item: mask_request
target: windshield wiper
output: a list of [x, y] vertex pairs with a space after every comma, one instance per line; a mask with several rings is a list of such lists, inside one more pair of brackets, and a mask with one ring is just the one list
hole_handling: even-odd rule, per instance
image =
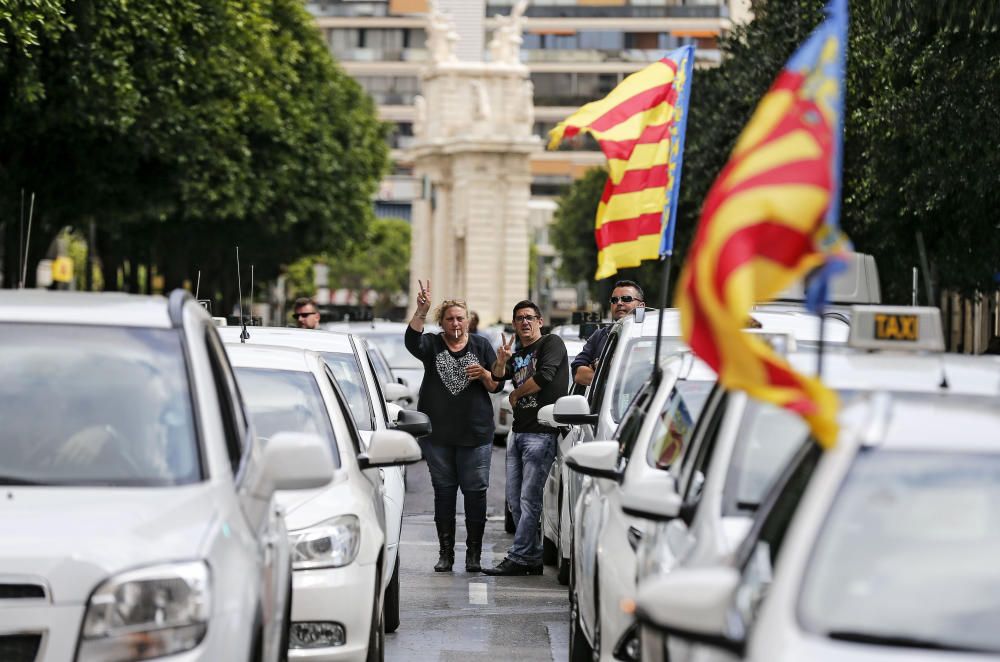
[[954, 651], [976, 653], [995, 653], [999, 651], [989, 649], [910, 636], [872, 633], [842, 630], [827, 632], [826, 637], [836, 640], [886, 646], [911, 648], [929, 650]]
[[6, 485], [11, 486], [15, 485], [30, 486], [45, 485], [45, 483], [34, 480], [14, 476], [0, 475], [0, 485]]

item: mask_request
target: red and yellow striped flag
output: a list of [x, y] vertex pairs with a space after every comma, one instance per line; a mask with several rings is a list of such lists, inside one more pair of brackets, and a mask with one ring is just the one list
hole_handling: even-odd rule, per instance
[[680, 86], [686, 83], [687, 71], [668, 56], [629, 76], [603, 99], [585, 105], [550, 131], [549, 149], [555, 149], [563, 139], [588, 131], [597, 141], [608, 160], [609, 175], [596, 216], [595, 235], [598, 251], [598, 264], [595, 280], [612, 276], [621, 268], [638, 266], [642, 260], [658, 258], [668, 189], [672, 186], [670, 160]]
[[695, 239], [682, 272], [677, 292], [683, 335], [696, 354], [718, 372], [720, 383], [727, 388], [744, 390], [754, 397], [792, 410], [806, 418], [816, 439], [827, 448], [837, 439], [837, 395], [814, 378], [798, 374], [761, 339], [743, 332], [753, 303], [772, 299], [780, 291], [826, 261], [840, 234], [828, 213], [838, 191], [839, 164], [836, 158], [841, 128], [843, 89], [842, 53], [846, 39], [846, 20], [829, 19], [821, 26], [786, 65], [741, 134], [729, 160], [707, 195]]

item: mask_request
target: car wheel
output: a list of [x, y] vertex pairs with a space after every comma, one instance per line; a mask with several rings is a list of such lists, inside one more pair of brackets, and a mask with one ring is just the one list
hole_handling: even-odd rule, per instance
[[594, 624], [594, 631], [592, 651], [592, 658], [593, 662], [599, 662], [601, 651], [601, 613], [599, 587], [598, 572], [598, 568], [595, 566], [594, 579], [594, 611], [595, 615]]
[[384, 662], [384, 640], [385, 634], [384, 621], [378, 608], [377, 592], [380, 586], [380, 577], [376, 573], [375, 586], [376, 594], [373, 599], [373, 607], [366, 662]]
[[505, 529], [506, 533], [511, 534], [515, 533], [516, 529], [509, 503], [505, 499]]
[[559, 560], [559, 553], [557, 545], [547, 537], [543, 536], [542, 562], [546, 565], [555, 566]]
[[292, 574], [292, 569], [290, 565], [289, 570], [287, 588], [287, 596], [284, 614], [284, 618], [279, 651], [279, 662], [288, 662], [289, 647], [290, 629], [292, 620], [292, 601], [293, 597]]
[[593, 650], [590, 646], [583, 632], [580, 621], [579, 611], [574, 593], [570, 590], [569, 601], [570, 599], [570, 625], [569, 648], [569, 662], [590, 662], [593, 657]]
[[385, 625], [385, 632], [392, 633], [396, 631], [400, 624], [400, 603], [399, 556], [397, 551], [397, 555], [392, 577], [386, 590], [383, 611], [383, 617]]
[[557, 579], [560, 585], [564, 585], [565, 586], [569, 584], [571, 562], [569, 558], [559, 556], [558, 570]]

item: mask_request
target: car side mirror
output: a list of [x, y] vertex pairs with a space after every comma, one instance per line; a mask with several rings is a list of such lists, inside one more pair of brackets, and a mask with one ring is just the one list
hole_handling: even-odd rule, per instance
[[416, 437], [424, 436], [431, 433], [432, 427], [429, 416], [421, 412], [413, 410], [401, 409], [395, 420], [394, 430], [408, 433]]
[[559, 424], [555, 421], [553, 412], [554, 408], [554, 404], [550, 404], [542, 407], [537, 414], [537, 419], [540, 424], [553, 428], [558, 428]]
[[382, 386], [383, 396], [386, 402], [394, 402], [408, 398], [410, 394], [407, 387], [398, 383], [387, 383]]
[[358, 456], [358, 462], [361, 469], [396, 466], [411, 464], [418, 462], [422, 458], [421, 449], [411, 434], [398, 430], [380, 430], [373, 433], [367, 450]]
[[568, 468], [584, 475], [612, 480], [620, 482], [624, 473], [618, 468], [619, 460], [619, 444], [614, 441], [595, 441], [579, 444], [573, 448], [565, 455], [565, 463]]
[[281, 432], [274, 435], [268, 440], [262, 443], [258, 464], [260, 472], [258, 479], [254, 481], [254, 494], [267, 499], [276, 490], [295, 490], [312, 489], [324, 486], [332, 480], [335, 467], [329, 443], [317, 435], [305, 433]]
[[636, 616], [643, 625], [675, 637], [733, 652], [742, 658], [745, 648], [745, 634], [731, 632], [728, 618], [740, 580], [739, 572], [730, 566], [678, 568], [665, 575], [653, 578], [641, 585], [636, 597]]
[[682, 497], [676, 492], [676, 482], [672, 474], [665, 471], [659, 471], [652, 474], [641, 475], [634, 480], [630, 477], [622, 493], [622, 508], [626, 515], [656, 521], [669, 521], [679, 516], [682, 508]]
[[589, 404], [584, 396], [580, 395], [568, 395], [560, 398], [554, 403], [553, 415], [555, 422], [565, 425], [575, 425], [588, 424], [595, 425], [598, 420], [598, 415], [591, 413]]

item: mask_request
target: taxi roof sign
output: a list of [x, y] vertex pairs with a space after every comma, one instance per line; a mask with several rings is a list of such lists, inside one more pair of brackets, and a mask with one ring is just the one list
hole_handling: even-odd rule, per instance
[[933, 307], [886, 306], [852, 306], [851, 325], [848, 346], [853, 348], [875, 350], [945, 352], [945, 347], [940, 309]]

